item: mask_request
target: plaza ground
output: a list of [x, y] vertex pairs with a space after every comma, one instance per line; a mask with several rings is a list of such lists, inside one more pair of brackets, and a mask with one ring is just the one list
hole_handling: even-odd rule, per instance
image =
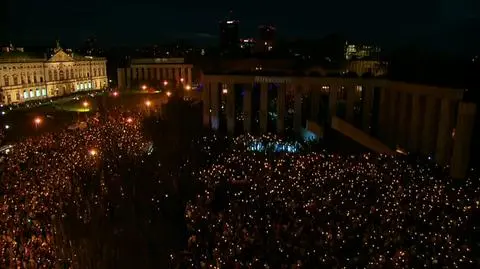
[[[112, 92], [106, 92], [96, 95], [87, 93], [80, 95], [60, 99], [40, 106], [22, 109], [14, 110], [3, 109], [0, 113], [0, 126], [5, 135], [4, 144], [12, 143], [24, 138], [41, 134], [45, 132], [52, 132], [69, 126], [79, 121], [83, 121], [86, 117], [93, 116], [98, 112], [101, 102], [104, 102], [106, 107], [110, 108], [118, 106], [127, 108], [143, 107], [147, 108], [146, 102], [149, 101], [151, 109], [158, 109], [161, 102], [165, 102], [166, 95], [161, 93], [133, 92], [123, 92], [115, 96]], [[38, 125], [34, 120], [40, 119]]]

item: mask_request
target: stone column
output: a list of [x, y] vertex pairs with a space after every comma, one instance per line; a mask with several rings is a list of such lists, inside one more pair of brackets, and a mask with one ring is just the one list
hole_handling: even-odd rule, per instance
[[331, 122], [331, 118], [334, 117], [336, 117], [337, 113], [337, 103], [338, 91], [339, 89], [337, 85], [330, 85], [329, 90], [330, 90], [329, 95], [329, 117], [328, 115], [329, 120], [327, 121]]
[[380, 139], [384, 141], [387, 140], [388, 128], [388, 106], [390, 97], [389, 94], [388, 90], [385, 88], [381, 88], [380, 91], [379, 113], [378, 118], [378, 135]]
[[142, 81], [142, 83], [145, 79], [145, 73], [147, 72], [146, 68], [142, 67], [143, 68], [139, 68], [139, 72], [138, 77], [139, 81]]
[[210, 82], [206, 82], [202, 93], [203, 105], [203, 125], [206, 127], [210, 127], [210, 115], [211, 103], [210, 105], [211, 99], [210, 93], [211, 91], [211, 84]]
[[421, 152], [426, 155], [430, 154], [433, 152], [436, 142], [435, 128], [435, 124], [437, 120], [435, 117], [436, 103], [437, 102], [436, 98], [431, 96], [427, 96], [426, 101], [423, 125], [421, 143]]
[[452, 160], [450, 173], [453, 178], [464, 178], [468, 173], [469, 168], [470, 150], [471, 142], [475, 123], [476, 105], [472, 103], [468, 103], [460, 102], [458, 110], [457, 122], [455, 130], [453, 150]]
[[407, 119], [407, 101], [408, 96], [406, 93], [400, 92], [399, 93], [399, 118], [398, 122], [399, 128], [399, 135], [398, 139], [399, 143], [403, 148], [407, 148], [408, 133], [407, 132], [409, 131]]
[[260, 124], [260, 129], [262, 133], [266, 133], [268, 130], [268, 83], [261, 83], [260, 86], [260, 111], [259, 115], [260, 119], [259, 118]]
[[420, 96], [417, 94], [412, 94], [412, 114], [410, 124], [410, 129], [409, 150], [411, 152], [418, 152], [419, 148], [419, 140], [421, 125], [422, 123], [421, 119], [422, 115], [421, 113]]
[[179, 80], [179, 72], [178, 67], [175, 67], [174, 70], [174, 78], [175, 82], [178, 82]]
[[162, 74], [163, 80], [168, 80], [167, 72], [167, 68], [162, 68]]
[[310, 119], [314, 121], [315, 122], [317, 122], [319, 117], [319, 113], [320, 93], [320, 89], [317, 89], [313, 86], [312, 85], [310, 90], [311, 96], [310, 115]]
[[138, 74], [140, 71], [138, 67], [136, 68], [132, 68], [132, 79], [136, 81], [137, 82], [136, 80], [138, 80], [138, 75], [140, 74]]
[[354, 86], [349, 84], [350, 85], [344, 86], [346, 87], [345, 90], [347, 91], [346, 110], [346, 121], [352, 124], [354, 123], [354, 116], [355, 96], [355, 88]]
[[227, 88], [226, 105], [226, 110], [227, 126], [227, 130], [229, 134], [234, 134], [235, 130], [235, 91], [234, 84], [230, 83], [226, 84], [225, 83], [226, 90]]
[[363, 86], [362, 91], [363, 91], [362, 110], [362, 127], [364, 132], [368, 134], [371, 132], [371, 120], [373, 100], [373, 95], [374, 97], [373, 91], [374, 91], [373, 87], [369, 86]]
[[189, 82], [188, 81], [185, 75], [185, 68], [182, 66], [180, 70], [181, 71], [180, 78], [182, 78], [185, 84]]
[[132, 82], [131, 84], [132, 80], [131, 76], [132, 70], [131, 68], [130, 68], [126, 68], [126, 86], [129, 91], [131, 88]]
[[118, 87], [120, 90], [124, 90], [125, 88], [126, 83], [125, 80], [125, 68], [118, 68], [117, 71], [118, 83]]
[[300, 132], [302, 128], [302, 87], [294, 85], [293, 84], [294, 90], [294, 131], [296, 132]]
[[397, 132], [398, 128], [397, 111], [398, 107], [397, 105], [399, 93], [396, 91], [389, 89], [390, 93], [388, 113], [388, 143], [391, 147], [395, 148], [398, 143], [398, 136]]
[[193, 84], [192, 83], [192, 79], [191, 68], [189, 67], [186, 68], [187, 76], [186, 80], [189, 85]]
[[439, 121], [439, 125], [437, 135], [437, 141], [435, 154], [436, 162], [440, 165], [445, 165], [449, 163], [451, 153], [452, 141], [452, 133], [454, 126], [454, 112], [452, 99], [444, 98], [441, 101]]
[[156, 74], [156, 80], [160, 80], [161, 78], [160, 72], [160, 68], [155, 68]]
[[211, 125], [213, 130], [217, 130], [219, 129], [219, 125], [220, 117], [219, 119], [220, 111], [220, 99], [218, 86], [219, 82], [213, 82], [215, 83], [211, 83], [210, 93], [211, 99]]
[[277, 90], [277, 133], [279, 134], [283, 134], [285, 130], [285, 125], [286, 105], [285, 101], [286, 97], [286, 84], [282, 82]]
[[252, 84], [247, 84], [245, 85], [244, 86], [243, 107], [244, 116], [243, 127], [244, 125], [244, 130], [246, 133], [250, 133], [252, 124], [251, 125], [252, 115]]

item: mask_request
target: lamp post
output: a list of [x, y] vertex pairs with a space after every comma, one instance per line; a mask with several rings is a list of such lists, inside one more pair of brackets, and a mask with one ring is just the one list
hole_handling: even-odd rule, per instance
[[34, 122], [35, 129], [38, 130], [39, 125], [42, 123], [42, 119], [39, 117], [35, 117]]
[[151, 113], [150, 109], [152, 105], [152, 102], [150, 100], [146, 100], [145, 103], [146, 108], [147, 112], [147, 115], [150, 116], [150, 111]]

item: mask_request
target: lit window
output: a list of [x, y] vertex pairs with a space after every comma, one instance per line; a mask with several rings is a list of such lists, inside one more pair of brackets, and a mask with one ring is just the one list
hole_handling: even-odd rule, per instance
[[30, 90], [30, 98], [33, 98], [34, 96], [34, 91], [32, 90]]
[[46, 96], [47, 94], [47, 93], [46, 89], [42, 89], [41, 92], [42, 90], [42, 96]]
[[28, 99], [29, 97], [28, 92], [24, 90], [23, 94], [24, 98], [24, 99]]
[[36, 89], [36, 95], [37, 97], [41, 96], [41, 92], [40, 89]]

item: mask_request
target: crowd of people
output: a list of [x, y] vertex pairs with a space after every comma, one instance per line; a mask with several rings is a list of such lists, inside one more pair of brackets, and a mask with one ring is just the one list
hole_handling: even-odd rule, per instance
[[[101, 117], [90, 117], [87, 121], [87, 127], [83, 129], [57, 131], [40, 135], [26, 139], [14, 144], [10, 152], [1, 165], [3, 169], [0, 182], [0, 268], [71, 268], [79, 254], [75, 252], [71, 241], [66, 242], [65, 229], [63, 220], [70, 217], [88, 223], [91, 219], [92, 207], [102, 205], [103, 195], [109, 192], [103, 173], [115, 174], [117, 162], [104, 163], [108, 160], [115, 160], [125, 158], [139, 158], [151, 146], [142, 133], [142, 119], [144, 115], [141, 111], [131, 111], [116, 109], [107, 112]], [[89, 184], [100, 184], [100, 192], [90, 192]], [[100, 182], [88, 181], [95, 176]]]
[[[480, 204], [480, 190], [477, 177], [455, 182], [440, 168], [433, 165], [421, 164], [397, 157], [368, 153], [352, 156], [319, 152], [315, 153], [259, 152], [249, 150], [249, 145], [258, 140], [248, 136], [242, 136], [234, 139], [232, 149], [213, 157], [215, 161], [194, 175], [207, 189], [187, 205], [185, 214], [188, 221], [189, 236], [187, 249], [180, 255], [171, 255], [172, 262], [186, 268], [422, 268], [473, 268], [479, 264], [478, 257], [472, 250], [478, 245], [474, 237]], [[278, 137], [266, 136], [261, 140], [278, 143]], [[205, 150], [209, 151], [212, 147], [204, 138]]]
[[[454, 182], [440, 167], [399, 157], [369, 153], [353, 155], [311, 152], [308, 147], [282, 140], [272, 135], [257, 137], [247, 135], [230, 138], [209, 135], [201, 138], [191, 149], [201, 147], [199, 160], [187, 159], [177, 164], [180, 168], [189, 166], [198, 194], [186, 204], [187, 239], [185, 251], [171, 253], [169, 260], [172, 268], [415, 268], [419, 267], [472, 268], [480, 264], [473, 250], [479, 245], [474, 236], [479, 223], [480, 187], [477, 176]], [[170, 191], [159, 194], [152, 184], [165, 184], [158, 188], [166, 188], [168, 176], [177, 177], [167, 159], [181, 160], [168, 155], [162, 162], [151, 157], [148, 165], [129, 166], [129, 161], [144, 163], [146, 155], [152, 152], [152, 144], [146, 137], [142, 122], [150, 112], [115, 108], [88, 119], [86, 128], [46, 133], [25, 139], [13, 144], [8, 155], [0, 164], [0, 268], [120, 268], [94, 263], [101, 258], [118, 259], [124, 253], [112, 249], [120, 240], [99, 248], [87, 246], [88, 237], [97, 237], [93, 244], [103, 244], [102, 232], [121, 235], [125, 242], [126, 236], [114, 225], [101, 225], [102, 215], [111, 220], [115, 214], [120, 222], [131, 216], [145, 216], [144, 220], [134, 220], [133, 226], [152, 225], [152, 232], [162, 220], [174, 215], [164, 208], [179, 204], [180, 220], [185, 204], [176, 196], [183, 181], [174, 179]], [[152, 178], [155, 182], [129, 186], [111, 182], [132, 180], [140, 174], [133, 169], [157, 170]], [[121, 198], [141, 191], [134, 206], [122, 208], [114, 202], [123, 199], [129, 204], [135, 201]], [[151, 251], [149, 233], [139, 228], [149, 240], [139, 242], [136, 248]], [[186, 141], [176, 142], [174, 134], [162, 136], [162, 142], [178, 146]], [[132, 209], [141, 213], [131, 215], [119, 213]], [[103, 226], [96, 234], [84, 231]], [[149, 208], [144, 202], [152, 204]]]

